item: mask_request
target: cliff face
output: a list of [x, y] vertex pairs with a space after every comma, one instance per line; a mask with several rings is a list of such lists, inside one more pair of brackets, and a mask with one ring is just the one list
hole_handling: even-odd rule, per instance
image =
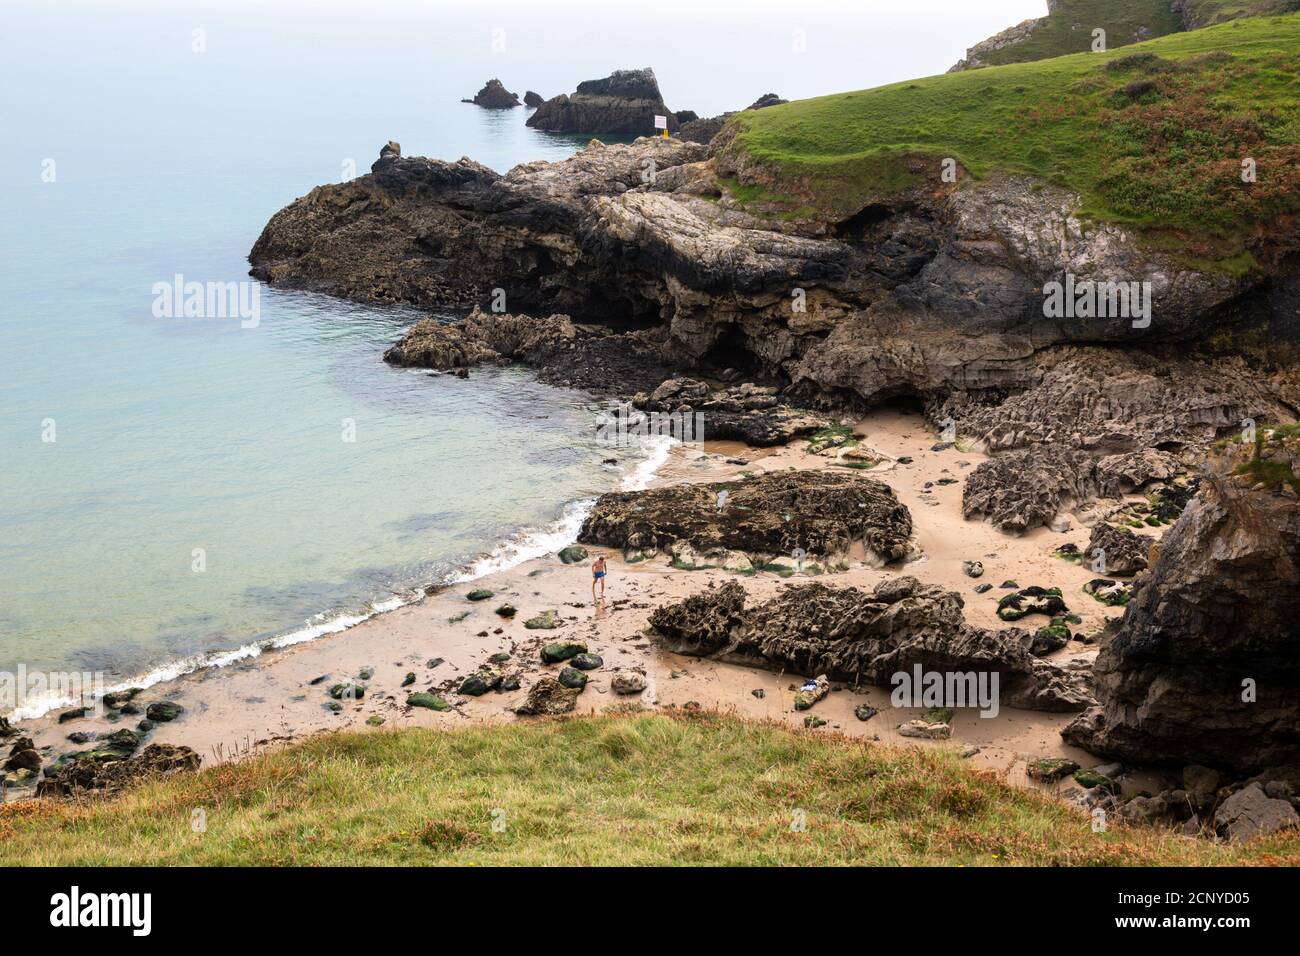
[[[789, 384], [794, 391], [874, 401], [897, 394], [945, 398], [955, 391], [1030, 387], [1040, 382], [1041, 357], [1054, 346], [1112, 344], [1133, 350], [1205, 336], [1250, 310], [1267, 316], [1274, 287], [1290, 279], [1205, 272], [1143, 245], [1120, 226], [1084, 223], [1073, 214], [1073, 194], [1026, 178], [998, 177], [951, 186], [928, 184], [839, 222], [798, 223], [758, 217], [730, 199], [705, 146], [648, 138], [626, 146], [591, 145], [563, 163], [526, 163], [503, 176], [465, 159], [455, 163], [387, 155], [356, 181], [320, 187], [275, 215], [251, 251], [253, 274], [275, 284], [373, 301], [468, 307], [502, 288], [510, 310], [598, 319], [617, 314], [664, 324], [673, 357], [702, 366], [739, 360]], [[1146, 283], [1151, 294], [1151, 322], [1128, 316], [1045, 316], [1043, 286], [1069, 274], [1080, 291], [1090, 282]]]

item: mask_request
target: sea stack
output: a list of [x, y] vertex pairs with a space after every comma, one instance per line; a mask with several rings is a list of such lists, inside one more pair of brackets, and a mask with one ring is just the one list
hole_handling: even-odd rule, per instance
[[517, 107], [521, 104], [516, 94], [507, 90], [499, 79], [494, 78], [487, 81], [483, 88], [471, 99], [461, 101], [489, 109], [507, 109]]
[[666, 117], [669, 131], [675, 130], [678, 125], [677, 116], [664, 105], [653, 69], [647, 67], [639, 70], [619, 70], [602, 79], [583, 81], [572, 96], [562, 94], [543, 103], [527, 121], [529, 127], [552, 132], [652, 135], [657, 131], [653, 120], [657, 115]]

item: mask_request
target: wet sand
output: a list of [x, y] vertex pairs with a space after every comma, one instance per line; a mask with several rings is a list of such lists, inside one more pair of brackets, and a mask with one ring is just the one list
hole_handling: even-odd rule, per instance
[[[228, 666], [204, 670], [150, 688], [136, 700], [142, 708], [154, 700], [173, 700], [186, 708], [179, 720], [159, 725], [148, 742], [185, 744], [199, 751], [206, 766], [316, 733], [367, 728], [379, 717], [384, 728], [415, 726], [454, 728], [468, 721], [509, 721], [537, 675], [560, 668], [540, 664], [540, 646], [561, 638], [580, 638], [605, 660], [578, 699], [578, 714], [636, 702], [648, 708], [694, 704], [802, 727], [806, 712], [795, 713], [791, 702], [799, 677], [665, 653], [643, 634], [652, 609], [735, 577], [721, 570], [675, 571], [664, 558], [627, 565], [615, 551], [603, 551], [611, 564], [604, 601], [593, 605], [588, 562], [564, 566], [554, 554], [448, 589], [339, 633]], [[969, 623], [990, 628], [1005, 626], [995, 615], [1002, 581], [1061, 588], [1069, 608], [1083, 618], [1075, 633], [1092, 634], [1123, 610], [1102, 605], [1080, 591], [1093, 572], [1053, 556], [1054, 549], [1069, 541], [1084, 549], [1090, 532], [1075, 518], [1063, 534], [1042, 528], [1016, 539], [983, 522], [963, 520], [960, 507], [964, 479], [986, 456], [957, 448], [931, 451], [938, 439], [918, 414], [880, 409], [858, 423], [861, 445], [885, 457], [883, 464], [863, 473], [888, 483], [913, 514], [916, 559], [885, 569], [857, 563], [847, 571], [816, 578], [824, 583], [870, 588], [883, 578], [907, 574], [962, 594]], [[1011, 783], [1026, 784], [1025, 761], [1042, 756], [1067, 756], [1088, 767], [1102, 762], [1061, 742], [1059, 731], [1073, 715], [1002, 709], [995, 718], [982, 718], [974, 710], [957, 711], [948, 741], [920, 741], [899, 736], [896, 728], [923, 711], [891, 707], [888, 688], [838, 688], [810, 711], [827, 721], [828, 729], [889, 744], [980, 751], [969, 758], [973, 765], [1001, 772]], [[675, 447], [652, 485], [718, 480], [746, 473], [794, 468], [837, 468], [836, 453], [810, 454], [802, 440], [780, 449], [750, 449], [734, 442]], [[50, 756], [81, 748], [65, 740], [72, 731], [105, 732], [135, 725], [139, 718], [85, 718], [58, 725], [53, 714], [22, 726]], [[522, 689], [474, 698], [455, 693], [461, 679], [502, 650], [513, 655], [500, 669], [522, 672]], [[357, 677], [364, 667], [373, 669], [364, 698], [332, 713], [327, 687]], [[742, 580], [755, 603], [811, 578], [762, 573]], [[642, 669], [650, 686], [642, 696], [620, 697], [609, 689], [610, 676], [618, 669]], [[441, 693], [454, 709], [443, 713], [404, 706], [408, 693], [422, 689]], [[552, 630], [527, 630], [523, 622], [545, 610], [557, 611], [563, 626]], [[1053, 658], [1095, 657], [1096, 648], [1074, 640]], [[977, 582], [963, 574], [962, 561], [981, 560], [986, 572]], [[854, 709], [865, 702], [880, 712], [865, 723], [854, 716]], [[465, 597], [474, 588], [490, 588], [494, 597], [475, 603]], [[519, 609], [509, 621], [494, 612], [505, 602]], [[974, 593], [975, 584], [994, 585], [984, 596]], [[1039, 627], [1047, 620], [1030, 617], [1023, 626]], [[410, 672], [416, 682], [401, 686]]]

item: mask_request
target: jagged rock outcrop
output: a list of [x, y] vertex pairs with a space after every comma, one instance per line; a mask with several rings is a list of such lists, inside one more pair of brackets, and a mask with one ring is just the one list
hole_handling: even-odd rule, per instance
[[483, 362], [516, 360], [529, 364], [538, 364], [570, 346], [577, 339], [577, 333], [568, 316], [556, 315], [544, 318], [498, 313], [486, 313], [476, 309], [463, 322], [450, 324], [433, 319], [424, 319], [414, 325], [401, 340], [385, 353], [384, 360], [394, 365], [447, 369], [470, 366]]
[[1273, 765], [1300, 765], [1300, 583], [1300, 506], [1293, 488], [1251, 487], [1256, 477], [1247, 474], [1243, 482], [1221, 478], [1202, 481], [1200, 492], [1165, 536], [1144, 588], [1130, 601], [1115, 636], [1103, 641], [1096, 665], [1099, 708], [1082, 715], [1062, 733], [1067, 740], [1093, 752], [1141, 763], [1195, 763], [1246, 772]]
[[968, 49], [965, 57], [947, 71], [951, 73], [980, 68], [987, 65], [983, 58], [989, 53], [1024, 41], [1045, 24], [1046, 18], [1028, 19], [1008, 28], [989, 38], [976, 44]]
[[74, 796], [85, 791], [117, 792], [152, 776], [165, 776], [198, 769], [202, 758], [189, 747], [153, 743], [138, 755], [122, 759], [97, 754], [86, 756], [64, 764], [57, 769], [46, 771], [46, 777], [38, 783], [37, 794], [42, 797]]
[[701, 592], [682, 602], [657, 609], [649, 619], [657, 641], [673, 652], [713, 658], [739, 664], [791, 671], [806, 676], [825, 674], [833, 680], [889, 686], [893, 675], [921, 665], [925, 670], [998, 673], [1000, 702], [1015, 707], [1060, 711], [1082, 710], [1090, 700], [1085, 671], [1052, 663], [1031, 655], [1032, 635], [1016, 627], [995, 631], [972, 627], [963, 620], [961, 596], [907, 576], [883, 580], [870, 593], [854, 588], [833, 588], [817, 583], [788, 588], [770, 601], [748, 609], [746, 591], [737, 581]]
[[[1156, 448], [1176, 453], [1185, 446], [1205, 447], [1226, 430], [1238, 430], [1244, 420], [1275, 421], [1288, 419], [1300, 397], [1300, 378], [1292, 374], [1290, 381], [1271, 379], [1239, 357], [1197, 358], [1162, 349], [1144, 350], [1065, 347], [1040, 353], [1023, 378], [1003, 375], [975, 382], [976, 388], [955, 388], [929, 411], [934, 421], [953, 420], [961, 434], [986, 452], [998, 452], [1047, 443], [1087, 451], [1096, 456]], [[988, 402], [983, 392], [993, 386], [1017, 391], [995, 402]]]
[[1042, 444], [998, 455], [981, 463], [970, 475], [963, 490], [962, 514], [967, 518], [985, 518], [1006, 533], [1019, 534], [1050, 523], [1062, 509], [1099, 497], [1115, 498], [1132, 493], [1154, 482], [1173, 478], [1182, 471], [1176, 459], [1165, 453], [1152, 451], [1096, 457], [1065, 445]]
[[580, 542], [620, 548], [641, 557], [663, 551], [685, 564], [722, 563], [746, 570], [754, 559], [790, 561], [798, 550], [813, 558], [844, 558], [854, 555], [856, 546], [865, 549], [865, 557], [884, 563], [902, 560], [911, 552], [912, 516], [886, 484], [851, 473], [841, 474], [819, 471], [769, 472], [730, 482], [685, 485], [601, 495], [577, 535]]
[[1122, 528], [1099, 522], [1092, 530], [1084, 556], [1085, 562], [1099, 573], [1124, 577], [1136, 575], [1148, 568], [1148, 556], [1154, 542], [1152, 538], [1138, 535], [1128, 528]]
[[523, 99], [524, 105], [530, 108], [536, 108], [540, 106], [545, 102], [544, 98], [532, 90], [525, 91]]
[[562, 94], [544, 102], [527, 121], [528, 126], [546, 131], [566, 133], [653, 134], [656, 128], [654, 122], [655, 116], [665, 116], [670, 132], [678, 127], [677, 116], [665, 106], [653, 70], [648, 67], [640, 70], [620, 70], [603, 79], [583, 81], [572, 96]]
[[502, 358], [497, 352], [467, 335], [458, 327], [436, 319], [431, 318], [421, 320], [411, 327], [400, 342], [391, 347], [384, 355], [384, 360], [395, 365], [407, 367], [423, 367], [441, 370], [472, 367], [481, 363], [497, 361]]
[[494, 78], [487, 81], [483, 88], [471, 99], [462, 100], [464, 102], [491, 109], [505, 109], [517, 107], [521, 105], [517, 95], [507, 90], [499, 79]]
[[707, 383], [687, 378], [675, 378], [662, 382], [652, 393], [639, 392], [630, 401], [636, 409], [682, 416], [698, 416], [704, 438], [711, 440], [740, 440], [751, 446], [764, 447], [786, 443], [799, 436], [811, 433], [829, 424], [824, 416], [789, 406], [781, 399], [778, 388], [745, 383], [716, 390]]

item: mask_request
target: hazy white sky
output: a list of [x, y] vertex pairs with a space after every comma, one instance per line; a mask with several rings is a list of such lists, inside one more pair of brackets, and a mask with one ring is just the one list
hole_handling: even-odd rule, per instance
[[[74, 62], [87, 58], [79, 43], [129, 48], [156, 34], [160, 58], [186, 52], [191, 28], [207, 30], [211, 63], [231, 54], [227, 67], [245, 74], [275, 67], [304, 78], [332, 68], [350, 82], [370, 86], [372, 95], [410, 96], [413, 68], [435, 94], [457, 98], [473, 94], [487, 77], [498, 77], [512, 90], [534, 89], [547, 96], [573, 90], [579, 81], [599, 77], [619, 68], [654, 67], [668, 106], [707, 115], [744, 106], [766, 91], [793, 99], [866, 88], [943, 72], [963, 56], [968, 47], [1020, 21], [1046, 14], [1046, 0], [489, 0], [130, 0], [0, 0], [0, 55], [8, 42], [25, 47], [32, 41], [23, 19], [56, 23], [56, 42]], [[133, 63], [118, 59], [115, 70], [135, 69]], [[505, 34], [500, 50], [491, 44], [497, 34]], [[801, 36], [802, 50], [794, 51], [793, 36]]]

